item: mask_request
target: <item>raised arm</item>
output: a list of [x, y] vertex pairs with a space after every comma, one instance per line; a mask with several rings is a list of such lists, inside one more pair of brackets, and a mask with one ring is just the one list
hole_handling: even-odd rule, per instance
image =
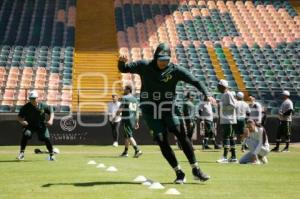
[[118, 60], [118, 68], [121, 73], [131, 73], [140, 74], [142, 62], [140, 61], [128, 63], [128, 59], [125, 55], [121, 55]]
[[47, 125], [50, 126], [54, 125], [53, 124], [54, 116], [54, 111], [52, 106], [48, 106], [47, 114], [49, 114], [49, 117], [50, 115], [48, 122], [47, 120]]

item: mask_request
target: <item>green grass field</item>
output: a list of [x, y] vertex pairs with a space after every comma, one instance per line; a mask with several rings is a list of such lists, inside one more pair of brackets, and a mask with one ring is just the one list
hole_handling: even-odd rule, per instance
[[[285, 198], [300, 198], [300, 148], [292, 147], [290, 153], [272, 153], [269, 157], [269, 165], [258, 165], [218, 164], [214, 162], [221, 156], [221, 151], [204, 152], [200, 150], [195, 151], [204, 171], [211, 175], [212, 179], [206, 183], [195, 182], [192, 178], [191, 169], [181, 151], [175, 150], [183, 168], [187, 175], [187, 183], [183, 185], [176, 185], [172, 183], [175, 177], [167, 162], [162, 157], [157, 146], [141, 146], [144, 153], [138, 160], [131, 157], [125, 158], [118, 158], [124, 147], [113, 148], [109, 146], [58, 146], [61, 152], [57, 157], [57, 162], [46, 161], [47, 154], [37, 155], [33, 153], [34, 146], [27, 147], [26, 159], [23, 163], [15, 160], [19, 147], [0, 146], [0, 199], [42, 199], [81, 198], [94, 199], [108, 199], [173, 198], [202, 198], [206, 199], [213, 198], [257, 198], [276, 198], [280, 199]], [[132, 181], [137, 175], [143, 175], [155, 181], [161, 182], [167, 188], [163, 190], [151, 190], [147, 187]], [[103, 163], [108, 166], [114, 165], [119, 172], [107, 172], [103, 169], [96, 168], [96, 165], [87, 165], [88, 160], [94, 160], [98, 163]], [[175, 188], [181, 192], [181, 196], [173, 196], [164, 194], [168, 188]], [[39, 148], [44, 149], [43, 145]]]

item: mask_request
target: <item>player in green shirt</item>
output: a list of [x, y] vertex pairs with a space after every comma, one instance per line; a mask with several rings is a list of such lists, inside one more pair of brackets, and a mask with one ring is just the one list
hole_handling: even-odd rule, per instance
[[120, 115], [122, 112], [122, 125], [124, 133], [125, 143], [125, 147], [124, 151], [121, 155], [121, 157], [128, 157], [128, 148], [130, 144], [132, 145], [135, 151], [134, 157], [137, 158], [141, 155], [142, 155], [142, 151], [139, 148], [134, 138], [133, 137], [133, 133], [134, 129], [138, 129], [139, 127], [139, 122], [138, 101], [136, 97], [132, 95], [132, 87], [128, 85], [126, 85], [124, 91], [124, 95], [122, 98], [120, 107], [118, 111], [117, 112], [116, 116]]
[[[144, 60], [128, 63], [128, 60], [126, 56], [120, 56], [118, 66], [120, 72], [125, 73], [130, 73], [139, 74], [142, 83], [140, 97], [140, 106], [144, 120], [145, 120], [154, 138], [157, 142], [163, 155], [176, 173], [176, 178], [174, 182], [181, 184], [186, 181], [185, 175], [180, 166], [175, 156], [174, 152], [171, 148], [168, 139], [168, 132], [174, 133], [182, 148], [192, 168], [192, 172], [195, 179], [202, 181], [207, 181], [210, 177], [201, 171], [198, 165], [191, 142], [186, 135], [186, 132], [179, 127], [182, 126], [178, 113], [178, 107], [175, 105], [176, 89], [177, 82], [182, 81], [192, 84], [194, 86], [206, 96], [210, 96], [204, 85], [193, 76], [189, 71], [170, 62], [171, 54], [168, 44], [162, 43], [157, 48], [154, 54], [154, 59], [149, 61]], [[208, 97], [212, 100], [215, 100], [211, 97]]]
[[[24, 105], [20, 110], [18, 115], [18, 119], [19, 123], [23, 126], [23, 133], [21, 141], [20, 149], [20, 153], [17, 159], [20, 160], [24, 160], [24, 153], [27, 143], [31, 138], [33, 133], [37, 133], [39, 140], [45, 142], [47, 148], [50, 155], [48, 160], [52, 161], [55, 160], [53, 151], [53, 147], [50, 141], [50, 137], [49, 132], [47, 126], [51, 126], [53, 123], [54, 115], [52, 107], [38, 101], [38, 95], [36, 91], [31, 91], [29, 94], [29, 102]], [[46, 120], [46, 115], [51, 116], [47, 122]]]

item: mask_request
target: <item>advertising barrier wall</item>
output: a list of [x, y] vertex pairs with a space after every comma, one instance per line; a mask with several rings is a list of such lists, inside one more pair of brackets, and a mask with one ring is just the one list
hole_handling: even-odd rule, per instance
[[[75, 114], [71, 116], [61, 115], [57, 114], [53, 125], [49, 128], [52, 140], [55, 145], [111, 145], [113, 141], [110, 126], [107, 122], [107, 117], [102, 114], [81, 114], [80, 116]], [[21, 125], [16, 120], [16, 114], [4, 114], [0, 116], [0, 129], [1, 134], [0, 145], [19, 145], [22, 129]], [[141, 117], [140, 128], [133, 134], [139, 144], [146, 145], [154, 144], [154, 142], [145, 123]], [[271, 143], [275, 143], [276, 134], [279, 123], [277, 117], [268, 116], [265, 126]], [[292, 142], [300, 142], [300, 117], [293, 118], [292, 129]], [[194, 144], [200, 144], [202, 139], [199, 128], [200, 126], [198, 121], [197, 128], [197, 132], [194, 137]], [[42, 144], [37, 140], [37, 136], [33, 136], [32, 140], [28, 143], [31, 145]], [[120, 134], [120, 144], [123, 144], [123, 131], [121, 125]], [[218, 132], [217, 141], [222, 142], [222, 132]], [[174, 144], [175, 140], [171, 133], [170, 138], [171, 143]]]

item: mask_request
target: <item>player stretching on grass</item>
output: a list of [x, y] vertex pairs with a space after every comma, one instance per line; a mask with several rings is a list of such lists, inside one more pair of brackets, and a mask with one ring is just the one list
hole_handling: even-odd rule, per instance
[[130, 144], [132, 145], [135, 151], [134, 157], [137, 158], [141, 155], [142, 155], [142, 151], [139, 148], [134, 138], [133, 137], [133, 130], [139, 128], [138, 121], [139, 116], [138, 109], [138, 101], [136, 97], [132, 95], [132, 87], [128, 85], [127, 85], [124, 90], [124, 95], [122, 98], [120, 107], [118, 111], [117, 112], [116, 117], [118, 117], [122, 112], [122, 125], [124, 133], [125, 141], [124, 139], [125, 144], [125, 148], [123, 154], [122, 152], [121, 157], [128, 157], [128, 149]]
[[157, 142], [163, 155], [176, 173], [176, 178], [175, 183], [181, 184], [185, 182], [186, 178], [175, 156], [174, 152], [171, 148], [168, 139], [168, 132], [174, 133], [182, 148], [192, 168], [192, 172], [195, 179], [202, 181], [207, 181], [210, 177], [201, 171], [198, 165], [193, 149], [192, 145], [184, 130], [180, 129], [180, 120], [177, 113], [179, 112], [174, 102], [176, 94], [175, 90], [178, 81], [183, 81], [193, 85], [206, 96], [207, 96], [212, 100], [214, 100], [209, 94], [207, 90], [202, 83], [198, 81], [194, 76], [185, 69], [170, 62], [171, 54], [170, 47], [166, 44], [162, 43], [157, 48], [154, 54], [154, 59], [150, 61], [143, 60], [131, 63], [127, 63], [128, 60], [126, 56], [120, 56], [118, 66], [121, 73], [134, 73], [140, 75], [142, 84], [140, 97], [142, 114], [154, 138]]
[[[30, 102], [29, 102], [22, 107], [18, 115], [18, 119], [19, 123], [23, 126], [23, 133], [21, 141], [20, 152], [17, 158], [19, 160], [24, 160], [24, 154], [27, 143], [31, 138], [33, 133], [37, 133], [40, 141], [44, 141], [50, 155], [48, 160], [52, 161], [55, 160], [53, 151], [53, 147], [50, 141], [50, 137], [49, 132], [47, 126], [51, 126], [53, 123], [54, 115], [52, 107], [47, 105], [43, 103], [38, 102], [37, 97], [38, 99], [38, 93], [35, 91], [31, 91], [29, 94], [29, 98]], [[47, 113], [50, 117], [47, 122], [45, 118]]]

